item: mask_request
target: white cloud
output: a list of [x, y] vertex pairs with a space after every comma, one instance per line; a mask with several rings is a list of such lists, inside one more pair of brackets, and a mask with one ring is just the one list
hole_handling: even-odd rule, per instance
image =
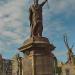
[[[22, 24], [22, 13], [24, 2], [24, 0], [13, 0], [13, 1], [6, 3], [1, 6], [0, 7], [0, 52], [1, 54], [4, 50], [6, 53], [6, 51], [11, 49], [10, 46], [11, 48], [12, 44], [21, 44], [23, 41], [22, 36], [20, 36], [21, 34], [22, 31], [23, 33], [24, 28]], [[8, 36], [8, 40], [7, 38]]]
[[22, 14], [22, 9], [21, 8], [23, 7], [22, 3], [23, 5], [23, 0], [15, 0], [17, 1], [14, 0], [13, 1], [1, 7], [0, 8], [0, 33], [5, 31], [6, 33], [6, 28], [11, 27], [12, 28], [19, 29], [17, 28], [22, 29], [23, 28], [22, 21], [22, 16], [21, 18]]

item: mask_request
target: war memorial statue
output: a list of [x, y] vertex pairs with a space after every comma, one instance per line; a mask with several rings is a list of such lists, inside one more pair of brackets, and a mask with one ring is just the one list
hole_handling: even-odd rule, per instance
[[48, 0], [46, 0], [40, 4], [38, 4], [38, 0], [34, 0], [34, 4], [32, 6], [31, 5], [29, 9], [30, 13], [30, 17], [29, 15], [30, 22], [31, 32], [31, 37], [32, 37], [39, 36], [37, 37], [42, 36], [43, 27], [42, 20], [42, 8], [47, 1]]
[[55, 61], [55, 57], [53, 53], [52, 52], [55, 48], [55, 46], [49, 42], [48, 38], [42, 36], [43, 28], [43, 24], [42, 7], [43, 7], [46, 2], [47, 4], [47, 0], [43, 1], [40, 5], [38, 2], [40, 0], [34, 0], [34, 3], [30, 6], [29, 11], [29, 15], [30, 27], [31, 33], [30, 37], [26, 40], [25, 40], [23, 44], [19, 49], [20, 51], [24, 53], [25, 56], [23, 60], [23, 75], [55, 75], [54, 69], [55, 71], [55, 64], [54, 66]]

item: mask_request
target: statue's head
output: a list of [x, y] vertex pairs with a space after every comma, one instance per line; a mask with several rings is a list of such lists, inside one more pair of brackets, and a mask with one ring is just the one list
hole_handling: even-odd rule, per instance
[[34, 0], [34, 4], [37, 4], [38, 6], [38, 1], [40, 0]]

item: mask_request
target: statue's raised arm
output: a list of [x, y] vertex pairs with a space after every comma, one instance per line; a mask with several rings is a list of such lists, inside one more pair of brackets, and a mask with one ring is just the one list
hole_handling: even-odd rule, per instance
[[46, 0], [39, 5], [44, 6], [44, 4], [48, 1]]

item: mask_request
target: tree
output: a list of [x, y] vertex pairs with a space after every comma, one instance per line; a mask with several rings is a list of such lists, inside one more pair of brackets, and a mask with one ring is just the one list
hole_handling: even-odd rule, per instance
[[66, 47], [68, 51], [67, 56], [68, 54], [68, 63], [70, 63], [74, 62], [74, 56], [72, 50], [74, 46], [74, 43], [70, 48], [68, 41], [67, 34], [64, 34], [64, 42]]

